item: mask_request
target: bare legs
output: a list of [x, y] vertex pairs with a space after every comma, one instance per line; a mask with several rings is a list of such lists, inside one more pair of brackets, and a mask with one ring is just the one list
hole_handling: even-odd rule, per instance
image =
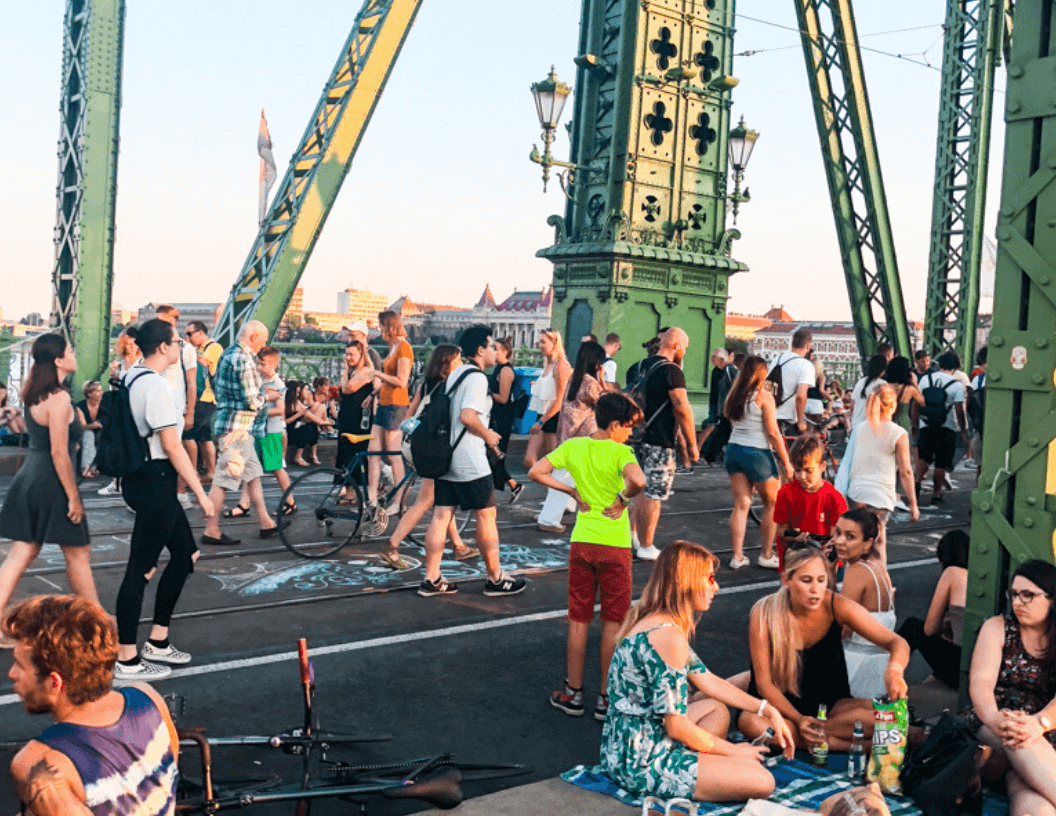
[[[7, 558], [0, 567], [0, 615], [6, 607], [21, 577], [37, 557], [41, 549], [41, 544], [13, 541]], [[66, 561], [66, 571], [71, 590], [75, 594], [99, 604], [99, 601], [90, 565], [90, 546], [85, 546], [61, 548]]]
[[[392, 431], [386, 430], [375, 424], [371, 430], [372, 436], [368, 446], [368, 451], [374, 452], [381, 451], [399, 451], [401, 443], [402, 432], [398, 429]], [[381, 458], [377, 456], [368, 456], [368, 475], [367, 496], [370, 504], [378, 504], [378, 488], [381, 472]], [[388, 457], [392, 470], [394, 483], [398, 485], [404, 476], [404, 470], [402, 454], [398, 454]], [[398, 506], [399, 500], [399, 493], [393, 499], [393, 503]]]
[[[702, 753], [698, 755], [698, 768], [694, 796], [694, 800], [710, 802], [741, 801], [749, 798], [766, 799], [773, 793], [775, 786], [774, 778], [760, 762], [750, 759]], [[687, 715], [698, 727], [719, 738], [725, 738], [730, 724], [729, 712], [726, 706], [697, 692], [690, 699]]]
[[647, 498], [643, 492], [634, 498], [632, 508], [632, 519], [633, 529], [638, 537], [639, 546], [644, 549], [652, 546], [656, 529], [660, 515], [661, 505], [659, 501]]
[[734, 507], [729, 520], [730, 537], [734, 560], [741, 561], [744, 557], [744, 544], [748, 514], [750, 509], [752, 494], [751, 485], [746, 476], [740, 473], [729, 474], [729, 479], [734, 499]]
[[[499, 545], [496, 521], [496, 510], [494, 506], [475, 511], [476, 521], [475, 543], [484, 561], [489, 579], [497, 582], [501, 576], [501, 570], [499, 562]], [[454, 507], [435, 507], [432, 519], [426, 533], [425, 542], [425, 578], [435, 583], [440, 577], [440, 568], [446, 532], [453, 520]]]
[[999, 737], [987, 726], [983, 726], [978, 733], [981, 740], [995, 749], [989, 764], [993, 769], [1008, 768], [1005, 777], [1009, 795], [1012, 816], [1056, 816], [1056, 778], [1051, 770], [1056, 766], [1056, 750], [1045, 738], [1038, 738], [1020, 749], [1010, 749], [1004, 746]]
[[[569, 685], [577, 689], [583, 686], [584, 667], [590, 623], [570, 621], [566, 652], [567, 674], [566, 678]], [[599, 694], [607, 694], [607, 682], [608, 672], [616, 644], [616, 635], [621, 623], [606, 621], [602, 621], [602, 628], [600, 650], [600, 679]]]

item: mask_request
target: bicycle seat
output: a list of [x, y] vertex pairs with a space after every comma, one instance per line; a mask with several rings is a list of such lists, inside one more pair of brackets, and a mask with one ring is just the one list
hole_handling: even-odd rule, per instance
[[352, 444], [355, 444], [373, 439], [372, 434], [363, 434], [341, 433], [342, 438]]
[[453, 768], [422, 782], [416, 782], [398, 787], [388, 788], [383, 791], [384, 796], [391, 799], [412, 798], [421, 800], [441, 809], [453, 809], [463, 801], [464, 797], [459, 784], [463, 774], [457, 769]]

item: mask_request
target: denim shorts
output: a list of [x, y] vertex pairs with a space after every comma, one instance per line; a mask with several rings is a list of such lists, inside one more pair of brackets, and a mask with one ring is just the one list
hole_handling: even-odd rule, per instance
[[401, 422], [407, 417], [408, 411], [408, 406], [402, 405], [379, 405], [376, 410], [373, 422], [374, 425], [378, 426], [387, 431], [394, 431], [398, 429]]
[[724, 462], [728, 474], [744, 474], [751, 483], [758, 484], [779, 476], [776, 463], [773, 453], [768, 449], [757, 448], [744, 446], [734, 443], [729, 443], [726, 447]]

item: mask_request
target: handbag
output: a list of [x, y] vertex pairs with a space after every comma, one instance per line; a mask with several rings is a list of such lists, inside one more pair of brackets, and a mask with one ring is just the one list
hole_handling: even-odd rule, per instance
[[713, 463], [718, 457], [727, 444], [732, 432], [732, 424], [724, 415], [719, 417], [715, 426], [707, 438], [701, 451], [701, 457], [709, 463]]
[[926, 816], [954, 816], [961, 813], [980, 814], [982, 809], [981, 779], [976, 760], [980, 747], [979, 740], [963, 717], [946, 711], [923, 743], [909, 753], [902, 771], [902, 782], [904, 790]]

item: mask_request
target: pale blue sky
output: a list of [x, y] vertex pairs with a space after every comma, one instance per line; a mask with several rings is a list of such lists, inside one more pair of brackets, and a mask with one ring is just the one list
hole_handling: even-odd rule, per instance
[[[557, 184], [543, 195], [538, 168], [526, 159], [539, 130], [528, 87], [555, 64], [560, 77], [572, 83], [581, 0], [426, 0], [301, 283], [309, 309], [334, 310], [337, 290], [350, 286], [426, 301], [469, 304], [489, 281], [497, 297], [549, 283], [552, 265], [533, 256], [553, 239], [545, 217], [564, 208]], [[258, 161], [255, 146], [259, 110], [266, 109], [281, 177], [360, 3], [209, 0], [128, 0], [119, 171], [114, 299], [132, 309], [148, 301], [224, 301], [255, 236]], [[762, 134], [745, 179], [754, 199], [742, 209], [734, 255], [753, 269], [732, 281], [731, 311], [758, 312], [780, 303], [798, 319], [845, 319], [849, 313], [798, 35], [777, 26], [796, 27], [793, 0], [741, 0], [735, 51], [761, 52], [735, 60], [734, 112]], [[0, 303], [7, 318], [50, 307], [63, 2], [45, 0], [7, 8], [0, 34]], [[939, 82], [939, 70], [867, 51], [866, 70], [908, 312], [923, 317]], [[858, 26], [864, 46], [941, 66], [943, 3], [938, 0], [858, 2]], [[999, 189], [1003, 130], [999, 120], [994, 129], [988, 234]], [[556, 153], [568, 157], [563, 128]]]

